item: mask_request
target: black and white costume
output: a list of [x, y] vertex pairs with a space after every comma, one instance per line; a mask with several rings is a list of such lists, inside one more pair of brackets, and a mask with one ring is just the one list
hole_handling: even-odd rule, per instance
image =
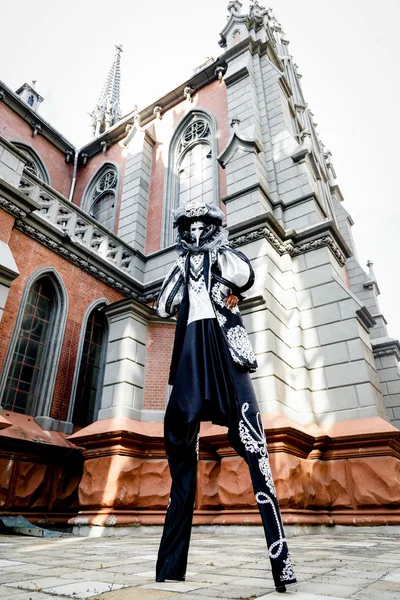
[[[244, 458], [248, 465], [265, 532], [275, 585], [279, 591], [284, 591], [285, 584], [296, 581], [286, 542], [269, 461], [262, 421], [249, 374], [257, 369], [257, 363], [238, 308], [228, 309], [224, 301], [230, 294], [242, 299], [254, 283], [254, 273], [249, 260], [241, 253], [227, 246], [227, 232], [222, 229], [223, 213], [217, 207], [197, 202], [190, 202], [175, 211], [175, 223], [179, 228], [177, 248], [179, 257], [167, 276], [160, 292], [156, 309], [159, 316], [165, 318], [173, 316], [179, 308], [169, 383], [173, 386], [164, 421], [165, 446], [172, 478], [171, 494], [158, 556], [156, 571], [157, 582], [168, 579], [181, 580], [185, 578], [195, 497], [200, 421], [208, 421], [228, 427], [229, 441], [238, 454]], [[197, 246], [190, 234], [190, 224], [200, 221], [207, 225]]]

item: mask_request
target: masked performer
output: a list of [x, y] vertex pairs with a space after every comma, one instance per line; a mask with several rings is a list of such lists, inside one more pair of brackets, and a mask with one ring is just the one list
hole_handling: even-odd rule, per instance
[[227, 243], [227, 231], [222, 228], [223, 212], [215, 206], [193, 201], [174, 210], [174, 227], [178, 227], [177, 246], [179, 257], [164, 282], [158, 298], [156, 309], [159, 316], [163, 318], [174, 316], [179, 308], [169, 382], [173, 387], [166, 411], [164, 425], [165, 446], [172, 479], [172, 486], [156, 568], [156, 581], [185, 579], [195, 497], [200, 421], [208, 421], [228, 427], [228, 438], [233, 448], [248, 463], [256, 499], [263, 522], [276, 590], [286, 592], [285, 584], [296, 581], [286, 541], [269, 462], [263, 425], [249, 373], [257, 369], [256, 359], [241, 318], [237, 304], [254, 284], [254, 273], [249, 261], [242, 253], [230, 248]]

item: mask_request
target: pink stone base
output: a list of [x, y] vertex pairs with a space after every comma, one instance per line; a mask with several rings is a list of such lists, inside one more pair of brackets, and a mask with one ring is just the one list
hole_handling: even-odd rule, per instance
[[82, 473], [82, 456], [77, 447], [66, 439], [65, 435], [54, 431], [48, 432], [41, 429], [31, 417], [5, 411], [2, 414], [9, 424], [6, 428], [0, 430], [0, 511], [3, 516], [15, 516], [22, 515], [33, 523], [40, 523], [44, 525], [57, 524], [66, 525], [68, 520], [78, 513], [78, 488]]
[[[400, 524], [400, 431], [378, 417], [351, 422], [337, 423], [325, 430], [316, 425], [302, 426], [279, 415], [264, 417], [271, 464], [284, 521], [288, 524], [322, 524], [371, 525]], [[158, 423], [141, 423], [124, 418], [98, 422], [70, 436], [69, 440], [83, 448], [84, 470], [79, 487], [79, 513], [77, 519], [70, 519], [69, 523], [110, 526], [123, 526], [139, 524], [162, 524], [169, 496], [170, 484], [169, 471], [163, 448], [162, 425]], [[261, 524], [247, 467], [229, 445], [224, 428], [205, 423], [201, 429], [199, 470], [194, 519], [194, 524]]]

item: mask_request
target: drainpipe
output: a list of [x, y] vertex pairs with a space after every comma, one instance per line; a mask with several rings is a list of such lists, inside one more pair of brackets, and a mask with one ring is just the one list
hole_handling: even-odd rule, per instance
[[77, 174], [78, 159], [79, 155], [79, 151], [75, 149], [74, 160], [73, 169], [73, 173], [70, 191], [69, 196], [69, 201], [72, 202], [76, 182]]

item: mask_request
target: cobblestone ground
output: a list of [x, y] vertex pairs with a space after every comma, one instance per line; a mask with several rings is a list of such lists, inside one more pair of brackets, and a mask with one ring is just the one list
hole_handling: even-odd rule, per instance
[[170, 582], [159, 584], [154, 581], [155, 560], [161, 531], [142, 528], [130, 536], [93, 538], [73, 537], [49, 539], [14, 536], [0, 536], [0, 598], [11, 600], [49, 600], [53, 598], [93, 598], [100, 600], [195, 600], [220, 599], [275, 600], [284, 598], [298, 600], [339, 600], [350, 598], [354, 600], [400, 600], [400, 539], [396, 531], [368, 530], [363, 533], [353, 533], [349, 530], [338, 535], [331, 534], [329, 529], [322, 535], [304, 535], [290, 538], [289, 544], [299, 583], [289, 588], [285, 596], [274, 591], [264, 539], [260, 528], [238, 528], [230, 533], [222, 534], [217, 530], [193, 532], [186, 582]]

